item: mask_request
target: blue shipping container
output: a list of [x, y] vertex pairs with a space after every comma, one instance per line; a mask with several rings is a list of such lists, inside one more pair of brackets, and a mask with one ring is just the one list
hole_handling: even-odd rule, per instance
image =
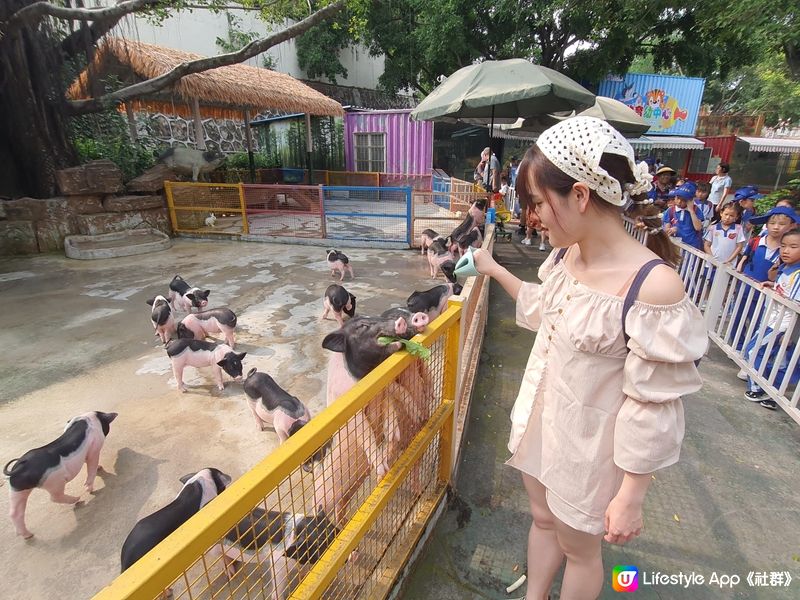
[[694, 135], [706, 79], [662, 75], [640, 74], [627, 74], [623, 76], [609, 76], [600, 83], [598, 95], [614, 98], [627, 105], [652, 126], [645, 135]]

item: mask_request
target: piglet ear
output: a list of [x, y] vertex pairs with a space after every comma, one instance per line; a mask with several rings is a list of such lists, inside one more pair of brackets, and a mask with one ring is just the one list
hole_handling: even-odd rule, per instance
[[147, 300], [146, 299], [146, 304], [151, 306], [153, 305], [155, 301], [155, 297]]
[[190, 473], [183, 476], [179, 478], [182, 484], [186, 485], [185, 484], [196, 475], [197, 475], [196, 471], [195, 473]]
[[221, 360], [216, 363], [218, 366], [223, 367], [227, 366], [228, 362], [227, 359], [222, 359], [224, 360]]
[[196, 300], [195, 294], [193, 293], [188, 293], [185, 295], [189, 300], [194, 301]]
[[345, 353], [345, 335], [339, 330], [329, 334], [323, 339], [322, 346], [325, 349], [335, 352]]
[[114, 421], [119, 414], [115, 412], [108, 413], [96, 411], [97, 416], [100, 421], [109, 424]]
[[203, 298], [207, 298], [210, 293], [211, 290], [203, 290], [202, 294]]

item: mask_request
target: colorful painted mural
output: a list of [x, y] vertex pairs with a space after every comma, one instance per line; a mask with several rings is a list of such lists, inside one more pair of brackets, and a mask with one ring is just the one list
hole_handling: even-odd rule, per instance
[[694, 135], [705, 83], [703, 78], [690, 78], [660, 75], [636, 74], [627, 74], [623, 77], [617, 76], [609, 76], [600, 84], [599, 95], [613, 98], [627, 105], [651, 125], [646, 135], [656, 134], [675, 135]]

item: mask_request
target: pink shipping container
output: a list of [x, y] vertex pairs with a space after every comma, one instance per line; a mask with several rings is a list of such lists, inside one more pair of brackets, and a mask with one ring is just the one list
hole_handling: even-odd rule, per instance
[[379, 111], [350, 112], [345, 115], [344, 126], [346, 169], [350, 171], [378, 171], [387, 173], [430, 175], [432, 168], [433, 146], [433, 122], [411, 121], [410, 110]]

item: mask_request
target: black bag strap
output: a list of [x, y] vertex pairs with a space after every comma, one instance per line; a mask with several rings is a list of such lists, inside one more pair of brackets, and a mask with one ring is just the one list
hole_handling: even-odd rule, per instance
[[625, 324], [627, 315], [637, 298], [641, 288], [645, 280], [653, 268], [663, 264], [668, 265], [663, 259], [653, 259], [642, 266], [635, 276], [629, 288], [624, 300], [622, 312], [622, 323], [623, 333], [626, 346], [630, 338], [626, 331]]
[[560, 248], [556, 254], [556, 255], [554, 259], [554, 265], [561, 261], [567, 252], [569, 248]]

